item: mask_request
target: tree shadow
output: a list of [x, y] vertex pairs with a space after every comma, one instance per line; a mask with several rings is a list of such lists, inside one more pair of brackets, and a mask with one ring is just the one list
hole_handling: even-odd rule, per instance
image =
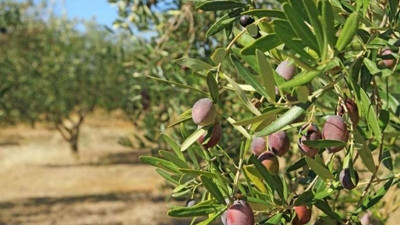
[[43, 167], [52, 168], [65, 168], [70, 167], [91, 166], [95, 166], [93, 167], [100, 166], [122, 165], [132, 165], [143, 164], [143, 162], [138, 158], [141, 156], [145, 155], [149, 155], [149, 153], [140, 151], [129, 151], [131, 152], [126, 152], [110, 153], [102, 156], [92, 162], [85, 162], [69, 164], [47, 164], [43, 165]]
[[[159, 203], [165, 200], [165, 196], [150, 196], [149, 193], [137, 192], [130, 192], [124, 193], [117, 193], [94, 194], [78, 196], [56, 197], [47, 197], [29, 198], [11, 201], [0, 202], [0, 225], [19, 224], [50, 224], [59, 224], [57, 220], [63, 221], [66, 217], [70, 218], [72, 224], [124, 224], [119, 216], [124, 213], [131, 213], [133, 207], [137, 207], [144, 202], [151, 202], [155, 204]], [[185, 225], [190, 224], [190, 219], [176, 219], [168, 218], [165, 214], [165, 218], [161, 221], [154, 221], [154, 225]], [[100, 218], [100, 221], [107, 218], [107, 222], [85, 223], [74, 222], [75, 219], [85, 218], [95, 217]], [[112, 218], [108, 218], [111, 214]]]

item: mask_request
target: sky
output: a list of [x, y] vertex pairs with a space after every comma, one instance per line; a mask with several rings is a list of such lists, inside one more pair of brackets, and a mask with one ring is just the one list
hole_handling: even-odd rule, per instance
[[[94, 17], [99, 24], [106, 25], [111, 28], [113, 22], [117, 17], [117, 7], [110, 5], [107, 0], [64, 0], [64, 5], [67, 11], [67, 15], [71, 18], [86, 19], [90, 19]], [[58, 0], [59, 3], [63, 1]]]
[[41, 3], [42, 1], [46, 1], [50, 3], [55, 3], [56, 7], [56, 14], [63, 14], [66, 9], [67, 14], [70, 19], [84, 19], [88, 20], [94, 18], [99, 24], [103, 25], [107, 25], [108, 27], [112, 27], [112, 24], [118, 15], [118, 11], [117, 7], [112, 5], [106, 0], [32, 0], [37, 4]]

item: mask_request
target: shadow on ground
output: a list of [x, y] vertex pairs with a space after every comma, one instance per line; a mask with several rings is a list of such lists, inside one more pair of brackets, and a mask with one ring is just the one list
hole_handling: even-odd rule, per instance
[[[74, 224], [79, 225], [88, 224], [92, 225], [97, 224], [110, 224], [114, 225], [131, 224], [143, 225], [145, 224], [168, 225], [185, 225], [190, 224], [190, 220], [177, 220], [167, 217], [166, 213], [168, 209], [167, 204], [163, 196], [149, 196], [149, 193], [137, 192], [130, 192], [128, 193], [118, 193], [96, 194], [78, 196], [56, 197], [48, 197], [30, 198], [12, 201], [0, 202], [0, 225], [11, 225], [61, 224]], [[142, 217], [132, 216], [140, 210], [146, 209], [149, 205], [148, 211], [149, 215], [146, 215], [146, 210], [142, 213]], [[147, 216], [152, 221], [144, 222]], [[74, 222], [68, 223], [72, 217]], [[131, 214], [132, 217], [126, 216]]]
[[149, 155], [149, 151], [132, 151], [128, 152], [121, 152], [111, 153], [101, 156], [95, 160], [91, 162], [83, 162], [81, 163], [79, 162], [71, 164], [46, 164], [42, 166], [50, 168], [75, 167], [88, 166], [92, 166], [96, 167], [97, 166], [102, 167], [100, 166], [122, 165], [132, 165], [143, 164], [139, 157], [145, 155]]

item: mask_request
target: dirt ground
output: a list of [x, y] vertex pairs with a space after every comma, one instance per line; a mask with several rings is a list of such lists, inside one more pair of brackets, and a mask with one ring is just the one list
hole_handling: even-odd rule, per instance
[[115, 225], [119, 224], [146, 225], [189, 224], [183, 220], [171, 220], [166, 214], [169, 205], [182, 203], [164, 202], [166, 194], [161, 191], [163, 182], [152, 167], [140, 163], [138, 156], [149, 153], [145, 150], [134, 150], [120, 146], [117, 142], [118, 138], [134, 132], [133, 126], [118, 116], [101, 116], [97, 115], [89, 118], [83, 125], [80, 142], [80, 156], [78, 161], [71, 154], [67, 144], [56, 130], [52, 130], [49, 126], [39, 124], [35, 129], [22, 125], [0, 129], [0, 225], [90, 225], [100, 224]]
[[[113, 115], [96, 114], [87, 119], [83, 125], [80, 140], [80, 159], [75, 159], [70, 152], [69, 147], [57, 131], [41, 123], [34, 129], [26, 125], [0, 128], [0, 225], [187, 225], [191, 223], [187, 220], [174, 220], [168, 217], [166, 213], [170, 205], [185, 204], [181, 202], [166, 201], [168, 193], [162, 191], [163, 180], [157, 175], [153, 167], [142, 164], [138, 159], [139, 155], [149, 154], [148, 150], [134, 150], [123, 147], [117, 143], [118, 138], [135, 132], [134, 127], [117, 114]], [[400, 210], [396, 211], [386, 224], [391, 225], [396, 224], [396, 219], [400, 218]], [[391, 199], [396, 194], [392, 191], [386, 198]]]

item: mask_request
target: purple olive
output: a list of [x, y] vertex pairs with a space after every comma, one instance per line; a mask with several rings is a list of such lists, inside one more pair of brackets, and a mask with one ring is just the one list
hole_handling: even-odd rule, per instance
[[[322, 132], [322, 135], [323, 139], [330, 140], [335, 140], [345, 142], [347, 142], [348, 138], [349, 132], [346, 125], [343, 120], [342, 117], [338, 116], [331, 116], [326, 120], [326, 124], [325, 122]], [[330, 153], [334, 153], [339, 151], [343, 149], [345, 147], [343, 146], [341, 147], [331, 147], [327, 148]]]
[[301, 225], [305, 224], [309, 222], [311, 218], [311, 209], [310, 209], [305, 205], [301, 205], [299, 206], [295, 206], [293, 207], [295, 211], [296, 214], [292, 222], [293, 225]]
[[252, 141], [251, 146], [251, 150], [254, 155], [257, 156], [261, 155], [266, 149], [266, 141], [265, 137], [255, 137]]
[[254, 220], [254, 215], [252, 210], [248, 204], [243, 200], [235, 200], [233, 204], [228, 208], [225, 215], [226, 219], [226, 223], [222, 222], [226, 225], [254, 225], [255, 221]]
[[372, 213], [371, 211], [367, 211], [360, 219], [361, 224], [364, 225], [380, 225], [381, 223], [377, 220], [374, 218], [373, 219]]
[[255, 21], [251, 16], [247, 15], [242, 15], [239, 20], [239, 23], [244, 27], [245, 27], [255, 22]]
[[200, 126], [206, 126], [214, 123], [216, 118], [216, 110], [212, 100], [211, 100], [207, 98], [202, 98], [195, 103], [192, 108], [192, 118], [195, 124], [196, 124]]
[[186, 207], [190, 207], [194, 206], [197, 202], [193, 199], [188, 199], [186, 202]]
[[346, 99], [344, 105], [342, 104], [338, 107], [337, 115], [342, 116], [344, 115], [346, 111], [345, 112], [344, 106], [345, 105], [348, 111], [349, 115], [350, 118], [354, 127], [356, 127], [359, 122], [360, 116], [359, 118], [359, 113], [357, 105], [354, 101], [350, 99]]
[[[383, 63], [386, 67], [393, 68], [395, 66], [396, 62], [396, 60], [394, 59], [383, 59]], [[382, 52], [382, 56], [388, 55], [392, 54], [392, 51], [389, 49], [387, 49]]]
[[283, 155], [289, 150], [290, 144], [289, 138], [285, 131], [278, 131], [268, 136], [268, 141], [269, 149], [276, 155], [281, 156]]
[[222, 129], [221, 125], [219, 121], [218, 121], [213, 125], [211, 134], [207, 142], [206, 143], [202, 143], [206, 140], [203, 139], [207, 136], [207, 133], [204, 134], [198, 138], [197, 142], [202, 145], [205, 149], [211, 148], [217, 145], [221, 139], [222, 135]]
[[307, 129], [305, 134], [299, 138], [298, 143], [299, 148], [301, 152], [310, 157], [314, 157], [318, 152], [319, 149], [308, 146], [307, 145], [303, 143], [303, 141], [308, 140], [318, 140], [322, 139], [321, 133], [318, 128], [315, 124], [306, 124], [300, 129], [300, 133], [303, 133], [304, 130]]
[[355, 182], [354, 184], [351, 178], [350, 171], [350, 169], [348, 168], [346, 168], [342, 170], [340, 174], [340, 181], [341, 183], [344, 188], [349, 190], [353, 189], [357, 186], [359, 179], [358, 173], [355, 171], [354, 170], [355, 178]]
[[296, 68], [294, 64], [288, 60], [286, 60], [282, 62], [277, 66], [276, 71], [278, 74], [286, 80], [289, 80], [293, 78], [296, 72]]
[[275, 154], [269, 151], [266, 151], [259, 156], [258, 159], [266, 168], [269, 172], [273, 174], [277, 174], [279, 171], [279, 162]]

